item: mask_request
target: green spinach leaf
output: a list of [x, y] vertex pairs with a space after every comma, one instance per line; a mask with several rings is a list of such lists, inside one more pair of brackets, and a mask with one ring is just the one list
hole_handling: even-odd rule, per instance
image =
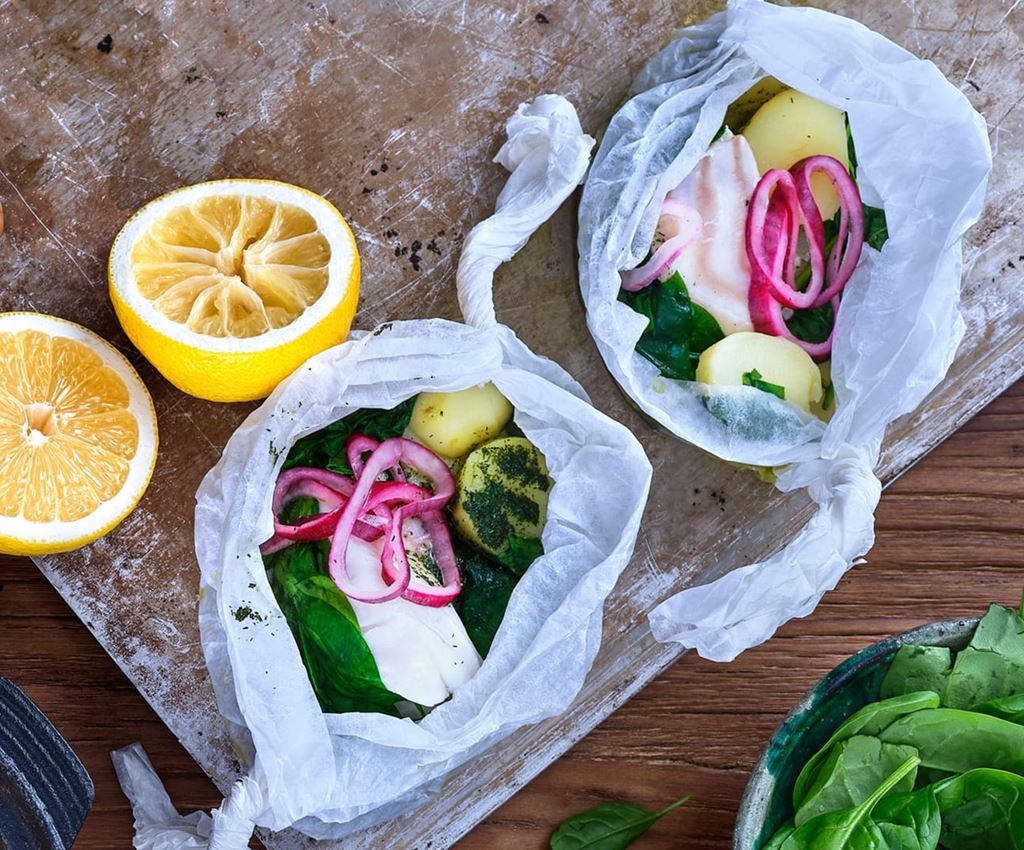
[[772, 837], [767, 844], [763, 845], [762, 850], [781, 850], [786, 840], [794, 833], [795, 829], [794, 823], [790, 822], [779, 829]]
[[[856, 735], [837, 744], [813, 785], [808, 790], [803, 802], [797, 811], [794, 820], [798, 828], [811, 819], [821, 814], [858, 805], [865, 801], [881, 783], [906, 761], [918, 754], [913, 747], [884, 743], [874, 736]], [[911, 792], [917, 775], [914, 768], [893, 788], [893, 792]]]
[[521, 577], [537, 558], [543, 555], [543, 547], [541, 541], [535, 538], [525, 537], [513, 533], [508, 536], [508, 546], [496, 557], [499, 562], [514, 573], [517, 577]]
[[621, 290], [618, 299], [648, 319], [648, 325], [636, 346], [637, 352], [658, 367], [662, 375], [670, 379], [694, 380], [697, 363], [702, 352], [724, 337], [721, 327], [709, 312], [692, 301], [681, 275], [677, 272], [663, 282], [654, 282], [636, 294]]
[[280, 518], [285, 523], [296, 523], [304, 518], [317, 514], [319, 510], [319, 502], [314, 498], [305, 496], [301, 496], [286, 502], [282, 508]]
[[865, 226], [865, 242], [873, 248], [880, 251], [889, 237], [886, 217], [883, 209], [864, 204]]
[[785, 400], [785, 387], [765, 381], [758, 370], [754, 369], [742, 375], [742, 382], [744, 386], [749, 386], [775, 396], [780, 399]]
[[889, 844], [879, 826], [872, 817], [873, 810], [882, 799], [909, 774], [916, 769], [919, 761], [916, 756], [909, 759], [887, 778], [882, 783], [865, 801], [857, 806], [819, 815], [800, 826], [782, 843], [780, 850], [869, 850], [897, 850], [897, 847]]
[[921, 691], [932, 691], [940, 694], [944, 692], [952, 661], [951, 650], [947, 647], [904, 645], [899, 648], [891, 664], [881, 685], [880, 694], [883, 699]]
[[889, 847], [901, 850], [934, 850], [938, 845], [941, 829], [941, 814], [934, 790], [930, 788], [923, 788], [913, 793], [888, 796], [880, 800], [873, 812], [873, 816]]
[[[876, 250], [880, 250], [888, 238], [887, 224], [884, 211], [876, 207], [864, 205], [865, 221], [865, 241]], [[858, 161], [851, 130], [848, 118], [846, 124], [848, 156], [851, 176], [856, 180], [858, 165]]]
[[1001, 718], [1017, 724], [1024, 724], [1024, 693], [1021, 693], [979, 704], [973, 707], [973, 711]]
[[835, 318], [834, 312], [831, 301], [819, 307], [797, 310], [785, 321], [788, 328], [797, 338], [812, 343], [824, 342], [831, 334]]
[[337, 713], [349, 711], [395, 713], [394, 705], [402, 699], [387, 689], [381, 680], [375, 659], [364, 638], [349, 600], [327, 573], [327, 541], [312, 543], [296, 543], [265, 558], [272, 589], [295, 639], [315, 693], [325, 713]]
[[992, 604], [979, 624], [970, 645], [958, 654], [947, 682], [943, 704], [953, 708], [969, 708], [981, 703], [1024, 692], [1024, 620], [1017, 610]]
[[942, 813], [942, 845], [950, 850], [1024, 850], [1024, 777], [1014, 773], [990, 769], [975, 769], [934, 785], [934, 794]]
[[948, 708], [924, 709], [896, 720], [877, 735], [882, 741], [916, 747], [923, 766], [958, 773], [985, 767], [1024, 774], [1024, 727], [999, 718], [973, 712]]
[[462, 590], [453, 603], [476, 649], [482, 657], [486, 657], [504, 617], [510, 597], [518, 582], [519, 577], [485, 554], [475, 549], [460, 545], [457, 549], [457, 556], [463, 583]]
[[415, 400], [414, 396], [390, 410], [360, 409], [314, 433], [300, 439], [293, 445], [283, 465], [283, 469], [299, 466], [311, 466], [325, 469], [345, 475], [352, 475], [352, 470], [348, 464], [345, 448], [349, 438], [356, 433], [361, 433], [380, 441], [402, 435], [408, 426]]
[[848, 116], [846, 116], [845, 121], [847, 141], [847, 149], [849, 170], [852, 177], [856, 180], [856, 174], [858, 167], [858, 161], [850, 124]]
[[925, 691], [884, 700], [865, 706], [841, 724], [826, 743], [805, 765], [795, 783], [793, 800], [794, 810], [799, 810], [809, 788], [814, 782], [822, 765], [829, 756], [835, 744], [857, 735], [876, 736], [901, 717], [940, 706], [939, 694]]
[[643, 834], [662, 817], [687, 802], [690, 798], [686, 796], [656, 813], [635, 804], [619, 802], [604, 803], [573, 816], [562, 823], [553, 834], [550, 841], [550, 850], [622, 850]]

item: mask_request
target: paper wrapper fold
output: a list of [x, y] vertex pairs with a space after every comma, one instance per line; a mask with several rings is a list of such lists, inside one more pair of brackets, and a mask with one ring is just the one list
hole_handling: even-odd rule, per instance
[[[292, 826], [315, 838], [335, 838], [403, 812], [437, 791], [446, 775], [520, 727], [564, 712], [577, 694], [600, 646], [603, 604], [631, 556], [650, 483], [651, 466], [634, 435], [590, 406], [581, 388], [556, 364], [532, 354], [509, 329], [496, 323], [491, 290], [493, 274], [563, 202], [584, 177], [593, 140], [583, 134], [572, 106], [560, 96], [545, 96], [521, 107], [508, 123], [509, 139], [497, 158], [512, 171], [493, 217], [479, 224], [466, 239], [458, 275], [459, 294], [469, 325], [437, 319], [387, 323], [314, 357], [293, 374], [237, 429], [197, 493], [195, 544], [201, 571], [200, 625], [206, 659], [221, 710], [249, 772], [214, 817], [177, 815], [143, 755], [133, 749], [115, 756], [139, 826], [135, 847], [147, 850], [202, 847], [244, 848], [254, 823], [275, 831]], [[269, 585], [258, 546], [272, 534], [271, 494], [281, 465], [295, 441], [360, 408], [391, 408], [418, 392], [457, 390], [492, 381], [515, 407], [515, 423], [544, 454], [553, 480], [543, 538], [544, 553], [518, 583], [490, 652], [477, 675], [418, 723], [374, 713], [323, 714], [311, 687], [297, 647]]]
[[[980, 213], [992, 160], [984, 120], [931, 62], [921, 60], [855, 21], [814, 9], [776, 6], [757, 0], [738, 0], [704, 23], [681, 31], [637, 76], [629, 100], [610, 121], [588, 177], [579, 211], [580, 284], [592, 336], [615, 379], [646, 414], [681, 438], [729, 462], [787, 468], [778, 476], [781, 490], [806, 487], [818, 506], [814, 518], [774, 555], [703, 586], [689, 588], [663, 602], [649, 617], [655, 638], [696, 648], [705, 657], [724, 661], [767, 639], [788, 619], [806, 615], [873, 542], [873, 517], [880, 486], [873, 473], [887, 424], [915, 408], [946, 374], [965, 329], [959, 311], [962, 236]], [[620, 271], [636, 267], [649, 251], [662, 199], [691, 172], [723, 124], [729, 105], [768, 76], [847, 112], [859, 162], [857, 177], [865, 203], [885, 208], [890, 236], [880, 253], [868, 247], [844, 294], [835, 334], [831, 371], [839, 409], [827, 425], [752, 387], [720, 388], [666, 379], [634, 349], [648, 321], [619, 301]]]

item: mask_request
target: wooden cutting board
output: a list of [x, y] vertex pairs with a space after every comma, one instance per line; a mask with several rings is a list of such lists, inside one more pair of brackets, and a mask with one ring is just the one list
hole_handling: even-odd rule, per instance
[[[501, 144], [503, 123], [517, 103], [545, 91], [571, 98], [592, 133], [610, 116], [642, 62], [681, 25], [696, 22], [722, 5], [718, 2], [603, 0], [541, 4], [498, 0], [347, 3], [249, 4], [82, 0], [74, 4], [5, 4], [0, 9], [7, 48], [0, 57], [0, 192], [7, 223], [0, 245], [0, 310], [37, 310], [75, 319], [114, 341], [134, 362], [155, 397], [162, 447], [153, 483], [138, 510], [117, 531], [81, 552], [39, 560], [39, 566], [205, 770], [225, 789], [239, 769], [221, 726], [203, 662], [196, 619], [197, 570], [192, 549], [192, 494], [250, 405], [215, 405], [185, 396], [171, 387], [132, 351], [113, 318], [105, 288], [105, 263], [111, 240], [128, 215], [150, 198], [182, 184], [228, 176], [279, 178], [327, 195], [348, 217], [359, 240], [364, 265], [363, 298], [355, 326], [367, 329], [386, 319], [458, 315], [452, 279], [463, 235], [492, 207], [504, 173], [489, 161]], [[575, 280], [573, 208], [568, 204], [497, 277], [498, 314], [536, 351], [555, 359], [581, 380], [598, 407], [635, 429], [652, 458], [656, 479], [636, 555], [607, 606], [604, 648], [578, 702], [567, 715], [517, 732], [480, 760], [455, 773], [437, 800], [345, 843], [345, 847], [446, 847], [676, 659], [677, 650], [652, 641], [644, 613], [673, 591], [767, 555], [809, 514], [806, 497], [784, 497], [748, 475], [657, 432], [639, 417], [611, 381], [588, 335]], [[919, 411], [891, 428], [880, 469], [887, 481], [903, 471], [1024, 372], [1024, 300], [1019, 296], [1024, 256], [1019, 220], [1023, 180], [1024, 9], [1018, 0], [826, 1], [821, 6], [852, 15], [938, 65], [988, 119], [996, 161], [986, 213], [967, 241], [963, 308], [969, 331], [948, 378]], [[265, 840], [274, 849], [309, 845], [287, 833]]]

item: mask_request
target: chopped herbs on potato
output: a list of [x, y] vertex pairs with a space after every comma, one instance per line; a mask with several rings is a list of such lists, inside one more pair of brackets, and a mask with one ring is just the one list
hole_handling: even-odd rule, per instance
[[540, 539], [546, 519], [547, 504], [551, 483], [543, 455], [524, 437], [508, 437], [491, 441], [472, 452], [466, 459], [460, 474], [452, 515], [459, 532], [469, 541], [494, 556], [501, 557], [510, 549], [510, 538]]

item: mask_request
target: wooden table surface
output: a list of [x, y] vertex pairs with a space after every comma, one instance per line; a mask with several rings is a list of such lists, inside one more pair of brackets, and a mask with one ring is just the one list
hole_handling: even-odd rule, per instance
[[[212, 773], [229, 780], [231, 750], [220, 730], [196, 629], [191, 533], [193, 493], [249, 407], [206, 404], [174, 390], [131, 350], [112, 315], [103, 282], [110, 243], [130, 213], [163, 191], [204, 179], [231, 176], [280, 178], [325, 194], [344, 211], [358, 236], [364, 273], [357, 327], [367, 331], [383, 320], [458, 315], [452, 283], [462, 237], [492, 206], [505, 174], [491, 161], [514, 105], [543, 91], [562, 92], [577, 105], [586, 128], [595, 133], [620, 102], [634, 74], [677, 24], [698, 21], [725, 0], [599, 0], [561, 4], [519, 0], [418, 0], [414, 3], [313, 3], [203, 3], [113, 1], [0, 3], [0, 29], [16, 48], [1, 53], [0, 194], [7, 222], [0, 251], [0, 309], [28, 309], [75, 318], [131, 355], [153, 395], [161, 426], [161, 459], [146, 497], [130, 520], [94, 547], [46, 562], [47, 574]], [[498, 276], [498, 313], [533, 350], [559, 362], [584, 384], [597, 406], [640, 434], [658, 472], [636, 557], [608, 606], [604, 648], [572, 716], [515, 732], [491, 757], [466, 767], [449, 785], [444, 800], [418, 817], [421, 830], [446, 821], [455, 833], [489, 802], [593, 725], [674, 653], [651, 642], [643, 614], [670, 590], [764, 557], [780, 539], [774, 529], [792, 529], [806, 498], [782, 498], [740, 471], [653, 432], [626, 402], [599, 359], [581, 317], [573, 246], [574, 214], [569, 203]], [[897, 424], [882, 467], [899, 468], [1024, 371], [1024, 270], [1019, 257], [1019, 212], [1024, 182], [1024, 9], [1017, 0], [911, 2], [806, 0], [856, 17], [937, 64], [989, 119], [998, 160], [985, 216], [968, 239], [963, 309], [969, 331], [948, 380], [919, 415]], [[591, 738], [501, 814], [518, 829], [536, 823], [537, 846], [551, 823], [611, 788], [652, 804], [692, 789], [699, 799], [665, 827], [725, 840], [745, 772], [778, 715], [834, 658], [821, 656], [783, 694], [777, 670], [770, 669], [771, 701], [756, 689], [730, 696], [726, 688], [774, 659], [770, 647], [727, 672], [686, 659], [656, 688]], [[129, 822], [107, 765], [107, 749], [136, 737], [144, 741], [181, 807], [218, 802], [214, 792], [91, 637], [29, 565], [8, 566], [0, 601], [0, 667], [38, 699], [81, 750], [101, 789], [82, 847], [126, 847]], [[701, 693], [762, 712], [727, 745], [718, 705], [702, 704]], [[677, 477], [701, 483], [704, 497], [680, 513]], [[904, 574], [885, 549], [892, 500], [883, 505], [879, 567]], [[862, 626], [842, 646], [811, 640], [837, 657], [873, 636]], [[941, 613], [925, 606], [898, 614], [908, 624]], [[492, 822], [468, 846], [499, 846]], [[349, 841], [350, 847], [401, 846], [370, 836]], [[509, 846], [524, 846], [522, 834], [501, 828]], [[950, 599], [973, 610], [980, 600]], [[938, 490], [964, 486], [953, 476]]]
[[[636, 847], [722, 850], [730, 846], [731, 828], [748, 773], [774, 728], [798, 697], [836, 663], [874, 640], [931, 620], [979, 613], [989, 601], [1015, 604], [1023, 583], [1020, 530], [1024, 527], [1024, 384], [1014, 386], [886, 491], [877, 514], [878, 540], [867, 564], [851, 572], [810, 618], [789, 624], [772, 640], [729, 665], [715, 665], [689, 654], [461, 841], [460, 850], [526, 850], [545, 847], [552, 828], [567, 815], [605, 799], [629, 799], [655, 808], [689, 792], [694, 801], [655, 827]], [[22, 687], [70, 741], [96, 783], [96, 803], [75, 846], [78, 850], [130, 848], [132, 817], [113, 774], [108, 752], [133, 740], [142, 741], [182, 812], [218, 804], [221, 796], [58, 595], [27, 560], [0, 558], [0, 673]]]

